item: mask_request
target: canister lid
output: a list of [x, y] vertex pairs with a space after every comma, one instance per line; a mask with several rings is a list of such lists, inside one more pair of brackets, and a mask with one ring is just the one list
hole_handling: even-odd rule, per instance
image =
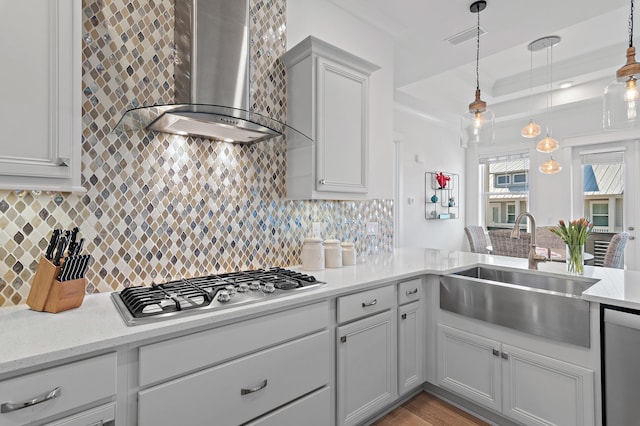
[[308, 237], [304, 239], [304, 244], [320, 244], [322, 243], [322, 239], [321, 238], [313, 237]]
[[327, 239], [324, 241], [325, 245], [328, 244], [340, 244], [340, 241], [336, 239]]

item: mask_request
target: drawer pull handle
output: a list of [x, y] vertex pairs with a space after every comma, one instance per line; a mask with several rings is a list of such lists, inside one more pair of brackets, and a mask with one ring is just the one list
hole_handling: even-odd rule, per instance
[[377, 299], [373, 299], [372, 301], [368, 302], [363, 302], [362, 304], [362, 308], [368, 307], [369, 306], [373, 306], [377, 304]]
[[257, 386], [253, 388], [248, 389], [242, 388], [240, 393], [242, 394], [240, 395], [245, 395], [257, 392], [267, 387], [267, 379], [264, 380], [264, 381]]
[[416, 294], [418, 291], [418, 289], [416, 288], [413, 290], [406, 291], [406, 295], [408, 296]]
[[42, 403], [53, 399], [58, 397], [62, 395], [61, 387], [56, 387], [56, 388], [48, 392], [38, 395], [33, 398], [26, 401], [21, 402], [17, 403], [2, 403], [0, 406], [0, 413], [8, 413], [22, 409]]

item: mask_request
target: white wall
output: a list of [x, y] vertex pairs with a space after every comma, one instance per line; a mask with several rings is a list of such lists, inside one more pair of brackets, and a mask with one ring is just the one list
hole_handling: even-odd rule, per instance
[[[467, 250], [463, 229], [465, 222], [465, 189], [463, 183], [465, 179], [464, 160], [465, 154], [459, 143], [459, 134], [455, 131], [439, 126], [429, 119], [403, 108], [395, 108], [394, 113], [394, 126], [398, 141], [399, 160], [399, 190], [397, 207], [400, 226], [397, 244], [402, 247], [424, 247], [454, 250]], [[431, 171], [441, 171], [460, 174], [459, 219], [445, 220], [425, 220], [425, 201], [433, 195], [431, 189], [425, 195], [425, 173]], [[423, 163], [416, 162], [416, 156], [422, 157]], [[409, 197], [415, 200], [413, 204], [409, 204]]]
[[310, 35], [322, 40], [382, 67], [373, 73], [370, 79], [370, 187], [369, 197], [376, 199], [393, 199], [393, 193], [393, 59], [393, 42], [385, 33], [365, 23], [326, 0], [288, 0], [287, 5], [287, 49], [291, 48]]

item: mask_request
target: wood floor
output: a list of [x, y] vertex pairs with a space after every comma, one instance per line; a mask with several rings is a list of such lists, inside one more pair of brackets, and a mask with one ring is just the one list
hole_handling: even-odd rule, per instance
[[458, 426], [487, 425], [489, 424], [480, 420], [452, 405], [424, 391], [417, 395], [371, 425], [374, 426]]

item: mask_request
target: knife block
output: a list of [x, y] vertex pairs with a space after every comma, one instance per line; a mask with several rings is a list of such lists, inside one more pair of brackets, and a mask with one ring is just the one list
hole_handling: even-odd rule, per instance
[[57, 266], [52, 263], [46, 258], [42, 257], [38, 265], [30, 290], [26, 303], [32, 310], [56, 313], [79, 307], [83, 301], [87, 282], [85, 278], [61, 282], [56, 279], [60, 272], [61, 266]]

